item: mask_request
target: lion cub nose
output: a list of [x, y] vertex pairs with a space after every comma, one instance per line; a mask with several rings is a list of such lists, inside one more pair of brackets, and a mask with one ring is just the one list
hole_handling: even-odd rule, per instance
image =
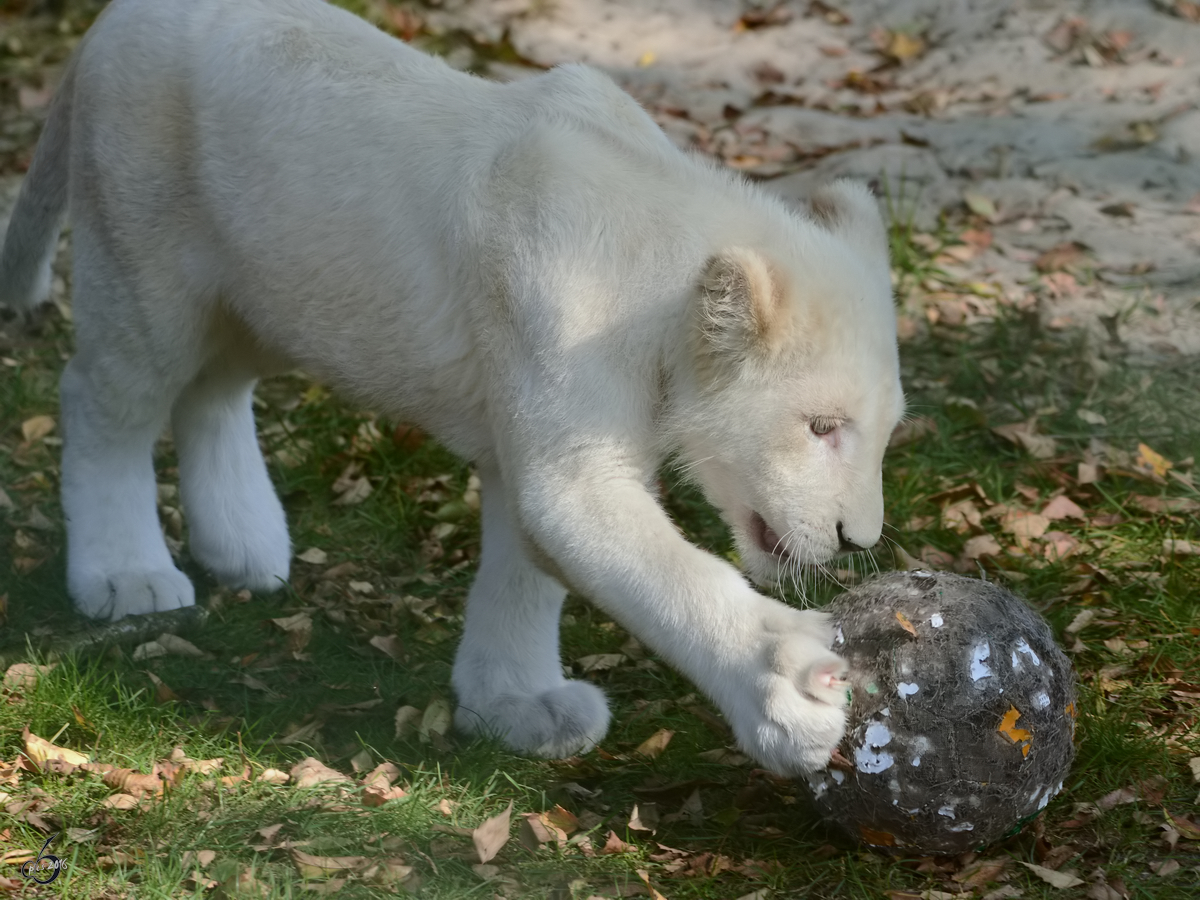
[[840, 552], [850, 552], [863, 551], [867, 548], [847, 539], [843, 530], [843, 523], [839, 522], [836, 529], [839, 542], [839, 548]]

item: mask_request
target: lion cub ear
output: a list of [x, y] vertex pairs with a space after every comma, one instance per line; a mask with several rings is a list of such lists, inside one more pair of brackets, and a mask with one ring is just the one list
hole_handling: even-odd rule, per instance
[[814, 220], [825, 229], [841, 237], [851, 246], [870, 259], [881, 259], [886, 264], [888, 253], [887, 231], [876, 200], [865, 184], [847, 179], [840, 179], [818, 188], [809, 199], [809, 206]]
[[781, 282], [771, 265], [760, 253], [747, 248], [733, 247], [709, 258], [700, 284], [699, 323], [704, 349], [714, 357], [735, 363], [754, 357], [771, 356], [787, 343], [791, 335], [792, 323]]

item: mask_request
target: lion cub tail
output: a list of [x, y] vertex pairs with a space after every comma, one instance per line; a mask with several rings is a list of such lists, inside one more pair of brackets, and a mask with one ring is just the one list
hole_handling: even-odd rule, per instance
[[72, 60], [52, 103], [47, 120], [9, 222], [0, 259], [0, 305], [24, 314], [48, 299], [57, 240], [66, 216], [68, 201], [68, 172], [70, 126], [75, 67]]

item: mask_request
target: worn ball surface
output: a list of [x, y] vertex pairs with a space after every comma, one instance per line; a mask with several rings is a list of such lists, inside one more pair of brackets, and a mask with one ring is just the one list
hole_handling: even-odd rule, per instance
[[1021, 599], [992, 583], [953, 574], [917, 571], [883, 574], [837, 597], [828, 607], [836, 625], [833, 649], [849, 661], [851, 699], [849, 728], [840, 750], [845, 762], [811, 774], [807, 781], [820, 811], [865, 844], [902, 852], [952, 855], [983, 846], [1014, 831], [1040, 811], [1061, 788], [1074, 755], [1075, 681], [1071, 663], [1055, 642], [1048, 624]]

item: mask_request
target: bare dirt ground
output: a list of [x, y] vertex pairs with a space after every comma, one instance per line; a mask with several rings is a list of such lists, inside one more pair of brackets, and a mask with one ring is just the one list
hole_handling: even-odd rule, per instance
[[[720, 0], [447, 0], [427, 13], [430, 29], [464, 29], [484, 44], [507, 38], [521, 58], [542, 66], [580, 60], [603, 68], [639, 99], [680, 145], [716, 155], [787, 198], [800, 198], [819, 180], [845, 175], [874, 179], [886, 187], [895, 213], [932, 232], [941, 218], [961, 226], [974, 223], [979, 236], [940, 261], [951, 282], [973, 285], [978, 299], [963, 308], [932, 281], [909, 297], [910, 311], [926, 321], [987, 315], [995, 302], [1033, 305], [1051, 328], [1082, 327], [1145, 357], [1200, 354], [1200, 4], [1165, 0], [847, 0], [757, 5]], [[498, 78], [520, 75], [512, 65], [492, 65]]]
[[[521, 78], [543, 67], [578, 60], [606, 70], [640, 101], [679, 145], [715, 156], [761, 181], [764, 188], [799, 202], [818, 181], [845, 175], [875, 180], [896, 218], [913, 221], [919, 242], [942, 250], [935, 272], [906, 291], [902, 333], [914, 334], [937, 322], [954, 325], [990, 317], [1002, 304], [1036, 311], [1047, 328], [1085, 328], [1099, 341], [1150, 362], [1200, 353], [1200, 3], [1178, 0], [799, 0], [759, 5], [728, 0], [435, 0], [409, 5], [368, 0], [360, 11], [396, 33], [408, 30], [458, 64], [501, 79]], [[16, 154], [3, 169], [21, 168], [71, 37], [12, 73], [0, 152]], [[0, 225], [19, 187], [19, 175], [0, 176]], [[14, 58], [26, 52], [15, 33], [0, 44]], [[965, 232], [967, 239], [945, 249], [938, 237]]]

